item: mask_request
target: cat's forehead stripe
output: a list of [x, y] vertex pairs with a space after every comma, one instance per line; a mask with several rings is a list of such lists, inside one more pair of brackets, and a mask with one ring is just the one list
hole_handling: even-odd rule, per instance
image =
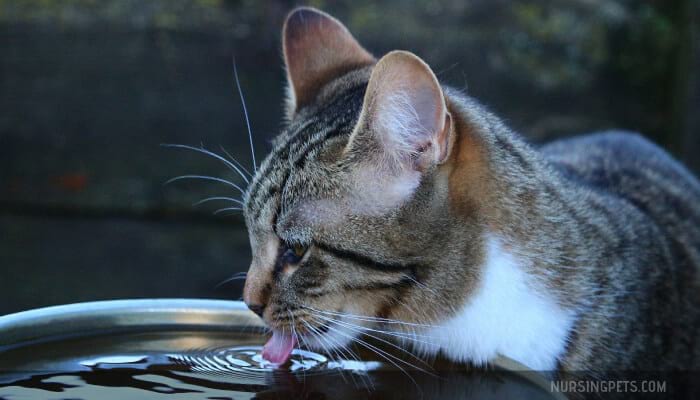
[[258, 219], [269, 200], [282, 193], [292, 169], [298, 169], [303, 168], [310, 155], [315, 154], [314, 150], [321, 148], [329, 140], [343, 135], [349, 136], [353, 129], [360, 111], [366, 85], [362, 84], [349, 89], [318, 111], [309, 112], [310, 115], [301, 122], [290, 127], [277, 138], [277, 144], [258, 172], [258, 179], [254, 180], [247, 201], [249, 209], [254, 219]]
[[[324, 126], [320, 132], [315, 131], [316, 124], [310, 124], [304, 126], [305, 131], [301, 130], [295, 135], [291, 135], [288, 141], [281, 146], [275, 157], [275, 162], [270, 164], [269, 171], [262, 171], [261, 174], [267, 175], [267, 179], [258, 185], [258, 189], [251, 198], [251, 210], [254, 211], [256, 220], [258, 218], [262, 210], [268, 201], [278, 193], [282, 193], [285, 187], [293, 165], [297, 164], [298, 159], [308, 154], [308, 149], [316, 145], [325, 141], [325, 136], [336, 128], [336, 126]], [[299, 153], [301, 151], [303, 155], [292, 162], [291, 155]], [[292, 140], [303, 136], [304, 140]], [[261, 190], [266, 186], [268, 190]], [[268, 183], [264, 187], [262, 183]]]
[[[276, 183], [286, 181], [289, 171], [285, 168], [280, 168], [279, 162], [287, 159], [293, 139], [300, 136], [307, 136], [302, 134], [310, 126], [315, 125], [317, 118], [311, 118], [281, 134], [276, 138], [277, 144], [266, 159], [257, 174], [248, 193], [248, 197], [246, 202], [249, 212], [254, 212], [254, 219], [258, 219], [262, 211], [267, 200], [279, 192], [279, 185]], [[284, 171], [284, 176], [280, 179], [275, 179]], [[260, 196], [264, 196], [261, 200]]]

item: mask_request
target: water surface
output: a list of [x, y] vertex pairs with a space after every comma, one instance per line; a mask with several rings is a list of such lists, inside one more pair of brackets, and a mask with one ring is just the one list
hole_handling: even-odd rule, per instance
[[551, 398], [547, 392], [521, 376], [503, 371], [469, 371], [462, 367], [441, 365], [422, 371], [408, 367], [409, 359], [397, 354], [392, 361], [354, 349], [362, 361], [295, 349], [289, 362], [278, 369], [261, 358], [263, 336], [256, 333], [249, 334], [217, 332], [150, 332], [105, 335], [97, 337], [67, 339], [35, 344], [0, 352], [0, 397], [10, 399], [251, 399], [481, 399], [512, 397], [525, 398]]

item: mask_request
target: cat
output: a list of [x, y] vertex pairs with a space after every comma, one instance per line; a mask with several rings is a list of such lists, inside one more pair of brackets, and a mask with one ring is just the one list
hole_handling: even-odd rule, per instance
[[537, 371], [690, 370], [700, 367], [700, 277], [700, 183], [682, 165], [658, 147], [632, 132], [603, 132], [555, 142], [538, 148], [525, 142], [484, 106], [463, 92], [440, 84], [430, 67], [415, 54], [395, 50], [377, 59], [360, 45], [338, 20], [314, 8], [297, 8], [289, 14], [283, 28], [283, 51], [288, 83], [285, 127], [273, 142], [273, 149], [260, 165], [242, 201], [253, 257], [244, 288], [244, 302], [265, 321], [274, 333], [264, 348], [263, 357], [277, 364], [285, 362], [294, 347], [302, 345], [315, 349], [342, 349], [372, 329], [390, 332], [400, 345], [425, 356], [439, 353], [454, 361], [483, 367], [502, 355]]

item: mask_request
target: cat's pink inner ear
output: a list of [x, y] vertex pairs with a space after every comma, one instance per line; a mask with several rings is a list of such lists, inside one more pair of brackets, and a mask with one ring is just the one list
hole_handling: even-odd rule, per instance
[[288, 15], [283, 30], [283, 43], [284, 55], [291, 92], [291, 108], [296, 109], [312, 100], [322, 86], [333, 78], [357, 68], [372, 64], [377, 60], [358, 43], [342, 23], [329, 15], [313, 8], [302, 7], [294, 10]]
[[438, 163], [444, 161], [449, 136], [446, 131], [449, 127], [449, 118], [442, 90], [435, 76], [427, 64], [411, 53], [402, 51], [395, 51], [388, 54], [379, 61], [373, 70], [368, 87], [363, 110], [364, 125], [379, 141], [386, 156], [401, 163], [409, 160]]

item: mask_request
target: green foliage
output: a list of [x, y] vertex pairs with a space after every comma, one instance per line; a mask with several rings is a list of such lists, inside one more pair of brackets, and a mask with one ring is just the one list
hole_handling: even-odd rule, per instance
[[642, 85], [652, 80], [659, 78], [668, 73], [674, 60], [672, 54], [679, 39], [677, 30], [668, 15], [662, 14], [660, 10], [649, 4], [643, 4], [631, 13], [629, 23], [625, 25], [620, 37], [619, 52], [614, 61], [617, 68], [628, 77], [631, 84]]
[[519, 2], [510, 9], [514, 24], [504, 27], [500, 37], [504, 55], [510, 64], [519, 66], [526, 79], [538, 81], [544, 87], [556, 88], [566, 84], [573, 89], [587, 86], [596, 75], [598, 69], [608, 58], [608, 50], [605, 32], [610, 21], [597, 12], [587, 13], [570, 6], [559, 5], [546, 7], [540, 2]]
[[[63, 27], [74, 28], [99, 26], [105, 23], [128, 28], [159, 28], [213, 31], [228, 30], [235, 18], [231, 11], [230, 3], [241, 3], [220, 0], [45, 0], [0, 0], [0, 22], [13, 23], [38, 23], [51, 24]], [[259, 9], [258, 6], [250, 9]]]

